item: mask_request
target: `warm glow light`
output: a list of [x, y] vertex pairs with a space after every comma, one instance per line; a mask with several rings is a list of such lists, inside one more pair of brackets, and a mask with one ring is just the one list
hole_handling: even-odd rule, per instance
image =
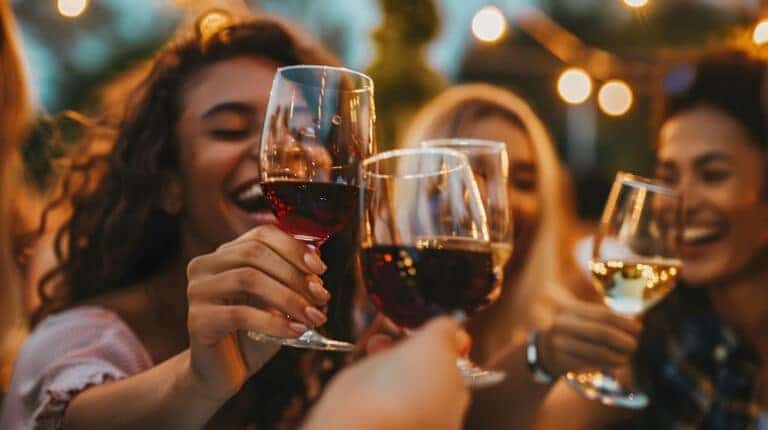
[[764, 44], [764, 43], [768, 42], [768, 19], [764, 19], [759, 22], [755, 27], [753, 34], [753, 40], [755, 44], [760, 45]]
[[200, 19], [198, 24], [200, 33], [206, 38], [210, 36], [231, 22], [232, 18], [228, 13], [218, 10], [214, 10], [207, 13]]
[[494, 42], [500, 39], [506, 31], [507, 25], [506, 20], [502, 12], [495, 6], [485, 6], [476, 13], [472, 21], [472, 32], [476, 38], [484, 42]]
[[620, 116], [624, 114], [631, 108], [633, 101], [633, 94], [631, 89], [628, 84], [620, 80], [610, 80], [602, 86], [598, 94], [598, 104], [601, 110], [608, 115], [613, 116]]
[[626, 5], [633, 8], [640, 8], [646, 6], [648, 2], [648, 0], [623, 0]]
[[573, 104], [578, 104], [582, 103], [588, 99], [592, 90], [592, 85], [590, 77], [583, 69], [577, 68], [569, 68], [560, 75], [557, 84], [558, 91], [561, 97], [567, 102]]
[[80, 16], [85, 10], [87, 8], [88, 2], [87, 0], [58, 0], [57, 6], [60, 14], [66, 17], [73, 18]]

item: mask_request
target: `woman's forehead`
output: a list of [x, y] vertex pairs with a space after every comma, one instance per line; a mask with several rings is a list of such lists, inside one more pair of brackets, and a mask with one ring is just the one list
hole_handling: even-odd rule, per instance
[[273, 77], [277, 67], [276, 63], [257, 57], [239, 57], [218, 62], [204, 68], [192, 76], [186, 83], [183, 90], [183, 103], [187, 109], [193, 110], [196, 114], [201, 115], [212, 106], [220, 104], [236, 102], [243, 103], [264, 103], [268, 100]]

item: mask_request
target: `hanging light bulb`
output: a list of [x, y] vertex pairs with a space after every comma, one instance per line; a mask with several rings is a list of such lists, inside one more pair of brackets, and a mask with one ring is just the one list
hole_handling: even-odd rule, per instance
[[757, 45], [761, 45], [768, 42], [768, 19], [762, 19], [755, 27], [753, 33], [753, 42]]
[[88, 0], [58, 0], [57, 5], [58, 10], [61, 15], [70, 18], [74, 18], [80, 16], [84, 12], [88, 5]]
[[633, 101], [633, 93], [629, 85], [623, 81], [616, 79], [607, 82], [601, 87], [598, 93], [598, 104], [601, 110], [608, 115], [613, 116], [619, 116], [623, 115], [631, 108]]
[[587, 72], [583, 69], [574, 67], [566, 70], [560, 75], [557, 84], [558, 92], [562, 99], [571, 104], [580, 104], [587, 100], [591, 94], [592, 90], [592, 86], [591, 79]]
[[648, 0], [623, 0], [626, 5], [632, 8], [640, 8], [645, 6], [648, 4]]
[[476, 38], [484, 42], [494, 42], [498, 40], [505, 34], [507, 27], [506, 19], [501, 11], [496, 6], [490, 5], [482, 8], [474, 15], [472, 22], [472, 32]]

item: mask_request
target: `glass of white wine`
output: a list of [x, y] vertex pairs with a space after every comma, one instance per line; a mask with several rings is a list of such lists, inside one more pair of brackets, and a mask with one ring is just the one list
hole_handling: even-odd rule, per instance
[[[681, 271], [680, 248], [682, 229], [682, 203], [680, 195], [675, 191], [652, 180], [619, 171], [611, 189], [594, 242], [590, 269], [594, 285], [602, 296], [605, 304], [615, 313], [628, 317], [639, 316], [667, 296], [675, 286]], [[614, 378], [610, 371], [595, 370], [586, 372], [567, 372], [565, 377], [570, 386], [589, 398], [599, 400], [603, 403], [633, 409], [641, 409], [648, 405], [649, 400], [646, 394], [625, 387]]]

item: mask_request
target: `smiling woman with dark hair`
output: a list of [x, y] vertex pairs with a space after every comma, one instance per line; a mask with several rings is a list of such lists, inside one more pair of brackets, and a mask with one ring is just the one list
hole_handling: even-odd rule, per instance
[[[617, 428], [668, 429], [691, 428], [732, 430], [764, 428], [768, 412], [768, 317], [768, 149], [765, 107], [761, 98], [768, 68], [765, 61], [738, 50], [724, 50], [704, 55], [694, 64], [687, 79], [666, 94], [658, 141], [656, 174], [659, 179], [679, 191], [683, 197], [685, 222], [682, 250], [682, 282], [671, 295], [646, 315], [634, 366], [635, 381], [651, 398], [650, 406]], [[617, 415], [583, 399], [573, 392], [563, 391], [546, 406], [541, 429], [567, 423], [566, 428], [604, 428], [616, 423]]]
[[767, 63], [742, 51], [728, 50], [705, 55], [696, 63], [690, 87], [667, 96], [658, 142], [656, 173], [659, 179], [680, 191], [684, 200], [686, 226], [683, 239], [683, 282], [670, 299], [649, 315], [636, 362], [637, 381], [646, 384], [653, 401], [650, 408], [639, 417], [638, 423], [655, 428], [679, 428], [682, 424], [714, 429], [753, 429], [760, 417], [768, 414], [768, 367], [760, 364], [768, 361], [768, 231], [768, 135], [761, 93], [766, 77]]
[[[65, 190], [70, 191], [72, 215], [57, 234], [58, 267], [41, 285], [42, 306], [36, 327], [20, 353], [0, 422], [0, 428], [198, 428], [208, 423], [216, 428], [272, 428], [295, 425], [343, 357], [321, 360], [317, 353], [302, 351], [278, 351], [278, 346], [254, 342], [244, 335], [245, 330], [291, 338], [330, 319], [343, 327], [349, 319], [349, 306], [335, 306], [320, 277], [327, 270], [318, 253], [277, 228], [259, 189], [258, 143], [273, 76], [278, 67], [296, 64], [335, 64], [337, 60], [274, 19], [264, 18], [242, 21], [226, 20], [200, 20], [198, 31], [168, 45], [154, 58], [149, 74], [131, 99], [109, 152], [76, 163]], [[317, 308], [331, 303], [328, 317]]]

